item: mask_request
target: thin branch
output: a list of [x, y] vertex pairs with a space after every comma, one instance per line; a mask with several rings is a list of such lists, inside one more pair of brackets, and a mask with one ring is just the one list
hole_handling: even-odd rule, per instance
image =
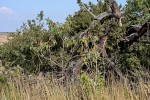
[[[121, 17], [121, 15], [120, 11], [116, 2], [115, 2], [117, 6], [117, 8], [116, 6], [117, 12], [114, 13], [113, 11], [111, 12], [104, 12], [100, 14], [97, 16], [92, 13], [92, 12], [87, 9], [85, 5], [81, 2], [80, 1], [80, 6], [91, 15], [95, 18], [94, 19], [88, 28], [83, 32], [79, 35], [79, 38], [83, 38], [81, 37], [86, 34], [88, 31], [95, 23], [100, 21], [105, 18], [110, 16], [111, 17], [115, 17], [117, 20], [119, 18], [119, 25], [122, 26], [121, 19], [124, 17]], [[119, 14], [119, 17], [118, 16]]]
[[144, 40], [139, 40], [136, 42], [144, 43], [148, 43], [149, 45], [150, 41]]
[[38, 55], [45, 59], [51, 62], [55, 65], [60, 66], [58, 67], [62, 68], [61, 64], [60, 64], [56, 61], [54, 61], [50, 58], [45, 57], [42, 53], [41, 55]]
[[119, 18], [113, 14], [114, 13], [108, 12], [104, 12], [100, 14], [97, 16], [87, 9], [85, 5], [82, 3], [80, 3], [81, 7], [91, 15], [93, 16], [95, 20], [101, 20], [105, 17], [109, 16], [113, 16], [117, 18]]
[[70, 61], [75, 58], [84, 56], [82, 55], [78, 55], [71, 57], [67, 62], [65, 68], [66, 68]]
[[93, 16], [95, 19], [96, 17], [92, 12], [87, 9], [85, 5], [81, 2], [80, 5], [83, 9]]

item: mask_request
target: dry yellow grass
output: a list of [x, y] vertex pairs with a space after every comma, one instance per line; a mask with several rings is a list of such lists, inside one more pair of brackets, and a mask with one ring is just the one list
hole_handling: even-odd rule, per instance
[[6, 33], [2, 34], [0, 34], [0, 45], [2, 45], [4, 43], [8, 42], [9, 39], [12, 39], [12, 37], [7, 37], [10, 35], [8, 33], [4, 34]]
[[2, 44], [8, 41], [8, 35], [6, 34], [7, 35], [2, 34], [1, 36], [0, 34], [0, 44]]
[[148, 92], [148, 89], [150, 89], [149, 85], [141, 82], [138, 86], [138, 91], [134, 89], [131, 89], [131, 88], [127, 82], [114, 82], [113, 84], [106, 86], [100, 87], [92, 86], [92, 88], [88, 91], [81, 85], [78, 84], [78, 85], [72, 83], [68, 83], [65, 85], [57, 81], [45, 79], [45, 78], [41, 76], [39, 77], [34, 78], [35, 80], [33, 81], [32, 82], [30, 77], [22, 76], [18, 76], [14, 78], [10, 78], [9, 81], [0, 88], [0, 100], [150, 100]]

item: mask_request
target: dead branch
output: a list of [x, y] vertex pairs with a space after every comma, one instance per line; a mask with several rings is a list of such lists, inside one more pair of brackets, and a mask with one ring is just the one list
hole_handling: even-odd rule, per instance
[[121, 18], [122, 19], [120, 10], [117, 3], [116, 2], [112, 2], [114, 3], [110, 6], [112, 11], [113, 12], [104, 12], [98, 15], [97, 16], [87, 9], [85, 5], [84, 5], [81, 1], [79, 5], [82, 7], [80, 8], [82, 8], [86, 11], [91, 15], [95, 18], [94, 19], [88, 28], [83, 32], [79, 35], [79, 38], [83, 38], [81, 37], [84, 36], [89, 30], [89, 29], [100, 21], [100, 23], [103, 19], [108, 18], [113, 18], [113, 17], [117, 19], [118, 19], [119, 26], [122, 26]]
[[141, 27], [140, 25], [132, 25], [128, 27], [127, 26], [126, 32], [126, 36], [128, 36], [132, 34], [133, 33], [137, 33], [138, 31]]
[[[121, 20], [121, 13], [119, 8], [116, 2], [112, 4], [111, 7], [112, 12], [104, 12], [98, 15], [99, 16], [94, 15], [91, 11], [87, 9], [85, 5], [82, 3], [80, 3], [80, 6], [91, 15], [95, 18], [94, 19], [88, 28], [83, 32], [79, 35], [79, 39], [83, 37], [86, 33], [87, 34], [90, 29], [96, 24], [100, 21], [104, 19], [105, 18], [109, 18], [110, 16], [110, 18], [114, 17], [114, 18], [118, 19], [120, 25], [120, 22], [122, 25]], [[127, 29], [126, 33], [126, 37], [131, 35], [133, 33], [139, 33], [136, 35], [134, 35], [130, 38], [132, 39], [127, 39], [128, 41], [125, 40], [120, 42], [123, 43], [123, 45], [119, 45], [122, 49], [122, 46], [128, 45], [126, 46], [128, 47], [134, 43], [135, 42], [139, 41], [139, 38], [145, 34], [150, 34], [150, 22], [146, 22], [145, 24], [141, 26], [133, 25]], [[95, 51], [100, 51], [104, 60], [109, 64], [109, 68], [110, 68], [116, 72], [120, 78], [123, 78], [123, 76], [121, 72], [114, 66], [116, 66], [114, 61], [111, 60], [108, 56], [105, 48], [108, 36], [104, 41], [104, 38], [102, 38], [109, 35], [107, 34], [106, 34], [100, 39], [100, 43], [98, 45], [99, 47], [100, 48]], [[80, 70], [82, 69], [83, 59], [79, 58], [80, 59], [72, 60], [73, 61], [69, 60], [70, 61], [71, 61], [67, 68], [68, 69], [65, 69], [67, 74], [68, 73], [69, 73], [71, 69], [71, 75], [73, 75], [73, 77], [75, 77], [74, 75], [77, 75], [75, 74], [74, 74], [76, 69], [80, 69]], [[124, 49], [127, 47], [123, 47]], [[109, 33], [110, 29], [108, 32]]]
[[149, 25], [150, 27], [150, 22], [146, 22], [146, 23], [142, 25], [142, 27], [138, 30], [137, 34], [138, 32], [138, 35], [133, 37], [133, 38], [128, 41], [127, 43], [130, 47], [134, 42], [137, 42], [139, 38], [143, 36], [143, 35], [147, 33], [148, 34], [150, 34], [150, 29]]
[[145, 43], [149, 44], [150, 42], [150, 41], [144, 40], [139, 40], [136, 42]]
[[94, 14], [86, 8], [86, 6], [81, 2], [80, 4], [81, 8], [88, 12], [90, 14], [95, 18], [96, 17], [95, 14]]
[[[131, 46], [132, 44], [136, 42], [149, 43], [149, 41], [145, 41], [139, 40], [142, 36], [148, 36], [146, 37], [150, 36], [150, 21], [148, 21], [144, 23], [141, 27], [136, 25], [134, 25], [130, 26], [127, 30], [126, 35], [124, 38], [126, 38], [124, 40], [120, 41], [118, 45], [119, 45], [121, 51], [123, 51], [127, 48]], [[127, 38], [130, 37], [130, 39]], [[136, 32], [136, 36], [135, 34]]]
[[45, 60], [49, 61], [55, 65], [61, 67], [59, 68], [63, 68], [64, 67], [55, 60], [52, 60], [50, 56], [50, 58], [45, 57], [44, 54], [40, 54], [37, 56], [41, 56], [40, 57], [45, 59]]
[[115, 17], [113, 13], [109, 12], [104, 12], [100, 14], [93, 19], [98, 20], [100, 21], [105, 18], [110, 16]]

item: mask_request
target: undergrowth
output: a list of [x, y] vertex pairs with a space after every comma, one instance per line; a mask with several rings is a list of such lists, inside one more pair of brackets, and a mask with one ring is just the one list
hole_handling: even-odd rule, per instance
[[149, 100], [150, 96], [149, 91], [150, 93], [150, 84], [148, 83], [140, 82], [135, 86], [130, 85], [127, 80], [117, 81], [116, 82], [114, 78], [109, 84], [103, 83], [103, 86], [101, 80], [100, 83], [102, 85], [96, 85], [100, 82], [94, 83], [92, 83], [92, 80], [84, 80], [80, 79], [79, 84], [75, 83], [71, 81], [64, 83], [51, 77], [52, 78], [47, 78], [42, 75], [36, 76], [17, 75], [17, 76], [12, 77], [8, 77], [7, 82], [6, 80], [1, 83], [0, 90], [0, 100]]

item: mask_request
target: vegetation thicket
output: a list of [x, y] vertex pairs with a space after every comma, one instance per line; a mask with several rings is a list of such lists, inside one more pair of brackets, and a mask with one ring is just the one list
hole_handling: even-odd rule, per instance
[[[64, 100], [68, 99], [71, 100], [75, 98], [80, 100], [82, 98], [86, 100], [102, 100], [100, 99], [108, 100], [112, 99], [117, 100], [124, 99], [135, 100], [148, 100], [149, 96], [150, 82], [149, 84], [150, 72], [150, 39], [149, 41], [150, 33], [150, 0], [127, 0], [127, 4], [123, 7], [119, 5], [122, 15], [122, 27], [119, 26], [117, 20], [111, 16], [105, 17], [100, 20], [96, 20], [90, 13], [94, 14], [96, 16], [105, 12], [111, 12], [110, 5], [112, 0], [98, 0], [96, 5], [91, 2], [85, 4], [78, 0], [77, 2], [81, 8], [81, 9], [73, 14], [68, 16], [65, 23], [55, 23], [49, 18], [44, 19], [44, 12], [42, 11], [38, 14], [36, 20], [29, 20], [19, 29], [15, 33], [11, 34], [12, 39], [11, 39], [6, 43], [0, 46], [0, 58], [1, 62], [0, 69], [0, 90], [0, 99], [7, 99], [7, 98], [16, 100], [20, 99], [51, 99], [52, 98], [58, 100], [63, 98]], [[37, 91], [33, 90], [37, 87]], [[70, 83], [66, 80], [69, 79]]]

